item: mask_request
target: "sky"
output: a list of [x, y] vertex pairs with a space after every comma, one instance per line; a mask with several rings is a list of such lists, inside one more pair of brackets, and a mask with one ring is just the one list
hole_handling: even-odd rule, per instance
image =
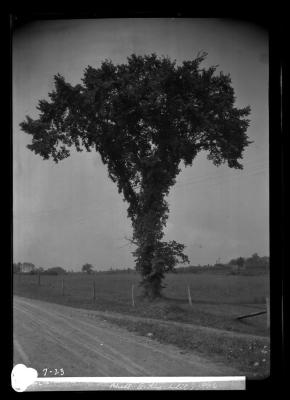
[[53, 76], [60, 72], [70, 84], [80, 83], [85, 68], [89, 65], [98, 68], [103, 60], [110, 59], [116, 64], [126, 62], [128, 56], [134, 53], [141, 55], [154, 53], [175, 59], [178, 63], [195, 58], [200, 50], [209, 53], [202, 66], [218, 65], [217, 72], [230, 73], [238, 107], [251, 106], [250, 124], [247, 133], [253, 143], [245, 150], [243, 160], [244, 170], [229, 169], [226, 164], [219, 167], [213, 165], [204, 152], [197, 156], [191, 167], [183, 168], [167, 199], [170, 210], [164, 240], [175, 240], [184, 244], [191, 265], [213, 264], [217, 261], [226, 262], [239, 256], [248, 257], [257, 252], [261, 256], [269, 255], [269, 188], [268, 153], [269, 149], [268, 122], [268, 34], [255, 25], [231, 19], [130, 18], [126, 19], [90, 19], [43, 21], [35, 21], [17, 30], [13, 38], [13, 254], [14, 262], [32, 262], [38, 267], [60, 266], [68, 270], [79, 271], [84, 263], [91, 263], [97, 270], [134, 267], [134, 259], [131, 253], [135, 248], [124, 238], [132, 236], [131, 222], [127, 217], [127, 205], [118, 193], [116, 185], [109, 179], [106, 168], [96, 152], [72, 152], [70, 157], [56, 164], [51, 160], [44, 160], [26, 148], [32, 137], [20, 130], [19, 124], [28, 115], [35, 119], [38, 115], [37, 105], [40, 99], [48, 99], [48, 93], [53, 90]]

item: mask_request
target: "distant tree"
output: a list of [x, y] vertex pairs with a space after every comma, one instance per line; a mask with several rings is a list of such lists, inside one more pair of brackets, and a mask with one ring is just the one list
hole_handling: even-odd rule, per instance
[[242, 257], [240, 257], [236, 259], [236, 264], [238, 269], [237, 270], [238, 273], [241, 273], [243, 269], [243, 268], [245, 265], [245, 259]]
[[265, 256], [260, 258], [261, 259], [261, 263], [265, 266], [268, 267], [270, 262], [270, 261], [269, 257]]
[[245, 260], [243, 257], [240, 257], [236, 259], [236, 265], [240, 268], [242, 268], [244, 266]]
[[232, 273], [237, 274], [239, 274], [243, 268], [246, 264], [246, 262], [245, 258], [241, 257], [238, 257], [238, 258], [230, 260], [229, 264], [227, 265], [232, 267]]
[[250, 121], [246, 119], [250, 111], [249, 107], [238, 109], [235, 105], [235, 97], [231, 82], [230, 76], [221, 72], [216, 74], [216, 66], [199, 68], [208, 54], [202, 53], [192, 60], [183, 62], [180, 66], [166, 57], [157, 58], [156, 54], [142, 56], [130, 55], [127, 64], [114, 65], [108, 59], [102, 63], [100, 68], [87, 67], [84, 74], [83, 83], [72, 86], [59, 74], [55, 76], [55, 90], [49, 94], [50, 101], [40, 100], [38, 108], [40, 112], [39, 118], [34, 120], [29, 117], [20, 124], [23, 131], [32, 135], [32, 143], [27, 146], [30, 150], [46, 159], [52, 158], [56, 162], [70, 156], [70, 146], [75, 146], [77, 151], [93, 149], [100, 153], [102, 161], [108, 168], [108, 174], [128, 203], [128, 217], [132, 220], [134, 242], [137, 248], [133, 253], [136, 263], [136, 268], [142, 275], [142, 285], [146, 296], [153, 297], [160, 296], [165, 273], [170, 271], [179, 263], [189, 263], [188, 257], [183, 253], [185, 246], [174, 241], [166, 242], [162, 241], [169, 210], [168, 204], [165, 199], [179, 174], [181, 161], [186, 166], [190, 166], [199, 152], [204, 151], [208, 152], [208, 158], [217, 166], [226, 162], [230, 168], [243, 168], [239, 161], [246, 146], [250, 143], [246, 133]]
[[251, 257], [251, 262], [254, 264], [259, 264], [260, 258], [258, 254], [259, 253], [254, 253]]
[[93, 266], [90, 264], [87, 263], [83, 265], [82, 268], [82, 272], [88, 273], [88, 274], [92, 273], [93, 269]]
[[269, 266], [269, 257], [261, 257], [256, 253], [254, 253], [251, 257], [247, 258], [245, 262], [248, 267], [265, 267]]
[[66, 270], [61, 267], [57, 266], [58, 267], [52, 267], [45, 270], [43, 272], [47, 274], [56, 275], [61, 275], [66, 273]]

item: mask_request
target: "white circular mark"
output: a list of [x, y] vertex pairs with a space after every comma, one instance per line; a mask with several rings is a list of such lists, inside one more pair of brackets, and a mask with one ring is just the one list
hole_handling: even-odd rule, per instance
[[28, 386], [32, 384], [37, 378], [38, 374], [36, 370], [32, 368], [28, 368], [23, 364], [18, 364], [14, 366], [14, 367], [11, 374], [11, 384], [14, 390], [18, 392], [22, 392], [26, 390]]

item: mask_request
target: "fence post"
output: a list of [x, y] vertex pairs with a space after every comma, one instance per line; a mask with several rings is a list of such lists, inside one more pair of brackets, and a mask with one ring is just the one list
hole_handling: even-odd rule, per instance
[[62, 288], [62, 296], [64, 296], [64, 280], [62, 277], [62, 286], [61, 284]]
[[95, 280], [93, 280], [93, 301], [95, 302], [96, 297], [95, 286]]
[[134, 284], [132, 284], [131, 292], [132, 300], [132, 306], [135, 307], [134, 294]]
[[192, 302], [190, 290], [189, 284], [187, 287], [188, 297], [189, 304], [192, 308]]
[[271, 327], [270, 326], [270, 303], [268, 295], [266, 298], [267, 317], [267, 328]]
[[40, 282], [40, 273], [38, 273], [38, 285], [39, 287], [41, 283]]

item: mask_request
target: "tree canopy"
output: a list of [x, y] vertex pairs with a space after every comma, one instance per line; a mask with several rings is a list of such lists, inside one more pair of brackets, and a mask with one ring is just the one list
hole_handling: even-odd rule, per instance
[[87, 263], [83, 265], [82, 268], [82, 272], [85, 272], [89, 274], [93, 271], [93, 266], [90, 264]]
[[246, 134], [249, 122], [246, 118], [250, 112], [250, 107], [238, 109], [235, 105], [235, 97], [229, 74], [216, 73], [217, 65], [205, 69], [200, 66], [208, 54], [202, 53], [193, 60], [185, 61], [180, 65], [166, 57], [159, 57], [155, 54], [141, 56], [131, 55], [125, 64], [114, 65], [111, 61], [105, 60], [98, 69], [89, 66], [85, 69], [81, 84], [72, 86], [59, 74], [54, 77], [55, 90], [48, 94], [51, 101], [39, 100], [39, 118], [35, 120], [27, 116], [25, 121], [21, 123], [21, 129], [32, 136], [32, 143], [27, 146], [30, 150], [46, 159], [52, 158], [56, 162], [68, 157], [73, 146], [78, 152], [84, 149], [88, 151], [95, 150], [100, 153], [102, 161], [107, 166], [110, 179], [117, 184], [118, 190], [129, 204], [128, 213], [133, 225], [133, 239], [137, 246], [135, 253], [137, 269], [143, 274], [143, 285], [152, 288], [156, 284], [156, 292], [160, 291], [163, 273], [172, 269], [177, 262], [187, 262], [188, 258], [183, 253], [184, 246], [174, 241], [162, 242], [164, 226], [168, 217], [169, 208], [165, 199], [179, 172], [181, 161], [186, 166], [190, 166], [200, 151], [206, 151], [210, 160], [217, 166], [226, 162], [230, 168], [242, 168], [240, 161], [245, 148], [250, 143]]

